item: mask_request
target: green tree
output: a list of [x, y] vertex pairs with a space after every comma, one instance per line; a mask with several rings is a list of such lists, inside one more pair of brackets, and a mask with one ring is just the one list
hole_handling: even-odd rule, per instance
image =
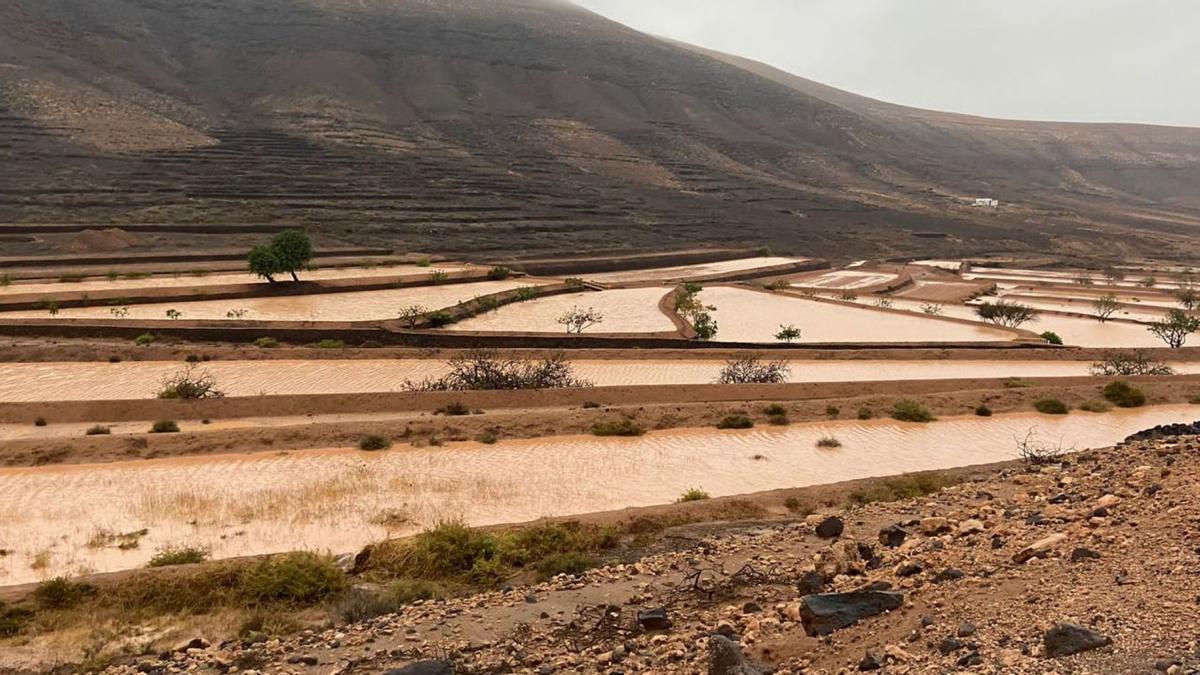
[[313, 248], [309, 236], [301, 230], [287, 230], [276, 235], [271, 239], [270, 247], [277, 258], [280, 266], [280, 272], [290, 274], [294, 281], [299, 281], [297, 272], [308, 269], [310, 261], [313, 257]]
[[780, 325], [780, 330], [775, 334], [775, 339], [788, 343], [791, 343], [801, 338], [802, 334], [802, 330], [791, 324], [786, 325]]
[[275, 282], [275, 275], [283, 272], [282, 265], [275, 251], [269, 245], [260, 245], [251, 250], [248, 256], [249, 269], [254, 275], [267, 280], [270, 284]]
[[1175, 349], [1183, 347], [1190, 335], [1200, 330], [1200, 320], [1179, 309], [1171, 309], [1163, 319], [1150, 324], [1148, 330], [1161, 339], [1170, 347]]

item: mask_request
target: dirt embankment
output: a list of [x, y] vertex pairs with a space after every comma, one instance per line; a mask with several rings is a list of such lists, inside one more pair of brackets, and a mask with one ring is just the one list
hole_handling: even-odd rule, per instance
[[[938, 416], [973, 414], [981, 404], [995, 412], [1028, 411], [1038, 399], [1057, 398], [1072, 407], [1102, 399], [1101, 387], [1109, 380], [1083, 377], [1031, 380], [1016, 386], [1003, 380], [953, 380], [898, 382], [764, 385], [723, 385], [623, 387], [525, 392], [433, 392], [326, 396], [260, 397], [189, 402], [153, 400], [0, 405], [0, 422], [32, 425], [39, 416], [54, 424], [145, 422], [147, 432], [153, 420], [191, 421], [181, 434], [131, 434], [62, 436], [8, 440], [0, 450], [0, 464], [11, 466], [102, 462], [163, 457], [330, 447], [355, 447], [364, 435], [376, 434], [421, 445], [433, 442], [468, 441], [488, 432], [500, 438], [527, 438], [590, 433], [595, 422], [630, 418], [645, 430], [710, 427], [729, 414], [746, 414], [761, 424], [767, 424], [766, 404], [781, 404], [791, 422], [857, 417], [863, 409], [873, 417], [887, 417], [898, 399], [916, 399]], [[1200, 393], [1200, 375], [1135, 379], [1153, 404], [1188, 403]], [[454, 403], [484, 413], [446, 417], [434, 412]], [[338, 419], [337, 415], [371, 415], [370, 419]], [[285, 418], [275, 423], [265, 419], [237, 423], [240, 418]], [[196, 425], [195, 420], [209, 420], [213, 423]]]

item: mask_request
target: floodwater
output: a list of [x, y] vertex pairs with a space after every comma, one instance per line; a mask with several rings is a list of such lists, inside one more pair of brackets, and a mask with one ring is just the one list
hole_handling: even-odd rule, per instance
[[[974, 267], [962, 275], [964, 279], [975, 279], [998, 280], [1013, 282], [1037, 282], [1045, 284], [1076, 284], [1076, 279], [1086, 278], [1096, 285], [1135, 288], [1151, 276], [1147, 275], [1129, 275], [1119, 281], [1110, 281], [1101, 274], [1093, 272], [1054, 270], [1033, 270], [1002, 268]], [[1163, 289], [1175, 289], [1180, 287], [1180, 283], [1174, 279], [1157, 276], [1154, 288]]]
[[774, 266], [805, 262], [809, 258], [779, 257], [764, 256], [699, 264], [635, 270], [628, 270], [578, 275], [589, 281], [608, 284], [630, 283], [644, 281], [684, 280], [745, 271]]
[[[126, 291], [165, 288], [180, 288], [261, 283], [265, 281], [250, 273], [212, 273], [208, 274], [190, 274], [158, 275], [135, 278], [119, 278], [111, 280], [104, 278], [87, 279], [79, 282], [16, 282], [6, 287], [0, 286], [0, 296], [38, 293], [53, 297], [57, 294], [87, 291]], [[413, 264], [362, 267], [320, 268], [300, 273], [303, 281], [398, 276], [418, 276], [428, 274], [434, 267], [424, 267]], [[435, 268], [448, 272], [454, 272], [472, 269], [468, 265], [439, 263]]]
[[796, 287], [845, 290], [855, 290], [888, 283], [897, 279], [898, 275], [892, 273], [876, 272], [864, 272], [839, 270], [825, 273], [815, 277], [800, 280], [792, 285]]
[[604, 317], [602, 322], [585, 330], [585, 333], [636, 333], [677, 332], [676, 326], [659, 308], [659, 302], [672, 289], [665, 287], [616, 289], [580, 294], [550, 296], [526, 302], [506, 305], [492, 312], [474, 317], [452, 325], [447, 330], [462, 331], [536, 332], [565, 334], [566, 328], [555, 320], [576, 307], [583, 309], [594, 308]]
[[[212, 375], [228, 396], [339, 394], [401, 391], [405, 381], [440, 376], [448, 371], [445, 360], [400, 359], [375, 359], [367, 360], [308, 360], [215, 361], [202, 364], [199, 369]], [[183, 362], [106, 362], [0, 363], [0, 402], [24, 402], [76, 400], [124, 400], [154, 397], [165, 378], [185, 369]], [[791, 362], [791, 382], [840, 382], [1025, 377], [1067, 377], [1088, 375], [1089, 361], [987, 360], [796, 360]], [[575, 360], [576, 374], [598, 386], [703, 384], [714, 382], [724, 362], [717, 360]], [[1171, 364], [1180, 374], [1200, 374], [1200, 362], [1182, 362]]]
[[[481, 296], [527, 286], [553, 283], [547, 280], [527, 279], [444, 284], [434, 286], [293, 296], [261, 297], [223, 300], [184, 301], [130, 305], [124, 318], [167, 320], [166, 311], [173, 309], [180, 312], [183, 320], [225, 320], [230, 310], [246, 310], [243, 319], [253, 321], [368, 321], [396, 319], [404, 307], [417, 304], [433, 309], [448, 307]], [[60, 309], [57, 318], [89, 318], [114, 319], [110, 305], [92, 307]], [[0, 313], [0, 318], [45, 318], [49, 314], [44, 310]]]
[[[1160, 340], [1148, 331], [1145, 325], [1121, 322], [1110, 322], [1102, 323], [1095, 319], [1048, 314], [1042, 314], [1035, 320], [1022, 326], [1022, 328], [1039, 334], [1046, 331], [1052, 331], [1058, 334], [1067, 345], [1087, 347], [1116, 348], [1144, 348], [1165, 346]], [[945, 303], [940, 305], [944, 316], [979, 321], [974, 307], [960, 304]], [[894, 298], [891, 303], [893, 308], [921, 314], [924, 302]], [[870, 304], [877, 298], [859, 298], [859, 304]]]
[[[1013, 296], [1021, 298], [1040, 298], [1078, 300], [1084, 300], [1090, 303], [1098, 298], [1110, 294], [1102, 289], [1088, 290], [1057, 287], [1053, 288], [1030, 286], [1012, 286], [1001, 290], [1001, 295], [1006, 297]], [[1134, 292], [1113, 293], [1118, 302], [1159, 308], [1160, 315], [1168, 309], [1180, 307], [1178, 300], [1172, 295], [1150, 292]]]
[[[459, 518], [475, 526], [671, 502], [690, 487], [721, 496], [1014, 459], [1016, 442], [1032, 430], [1037, 441], [1079, 449], [1110, 445], [1135, 431], [1163, 423], [1191, 421], [1198, 415], [1194, 406], [1164, 406], [1102, 414], [1078, 413], [1063, 417], [1020, 414], [982, 418], [954, 418], [926, 425], [881, 420], [821, 422], [750, 431], [687, 430], [658, 432], [631, 440], [570, 437], [503, 442], [490, 446], [468, 443], [438, 448], [406, 448], [379, 453], [333, 450], [138, 461], [104, 465], [0, 469], [0, 541], [14, 553], [0, 559], [0, 584], [22, 583], [64, 574], [142, 567], [160, 547], [183, 544], [208, 547], [216, 558], [302, 549], [348, 553], [382, 537], [408, 534], [446, 519]], [[112, 536], [144, 530], [137, 548], [120, 551]], [[829, 434], [841, 440], [843, 448], [816, 449], [816, 440]]]
[[928, 260], [922, 260], [914, 261], [910, 264], [921, 266], [934, 267], [956, 272], [963, 268], [964, 262], [960, 260], [946, 260], [930, 259]]
[[1011, 341], [1017, 337], [1013, 332], [982, 324], [970, 325], [944, 321], [921, 315], [909, 315], [858, 308], [818, 301], [729, 287], [710, 287], [701, 292], [701, 301], [717, 308], [713, 314], [718, 323], [717, 340], [740, 342], [774, 342], [781, 325], [793, 324], [802, 330], [801, 343], [861, 342], [866, 343], [907, 342], [948, 342]]
[[[1005, 293], [1004, 297], [1040, 310], [1078, 313], [1088, 315], [1095, 315], [1094, 298], [1082, 298], [1031, 296], [1014, 293]], [[1162, 307], [1148, 306], [1144, 307], [1124, 305], [1110, 317], [1145, 322], [1159, 320], [1167, 313], [1167, 309]], [[983, 300], [995, 302], [996, 297], [988, 297]]]

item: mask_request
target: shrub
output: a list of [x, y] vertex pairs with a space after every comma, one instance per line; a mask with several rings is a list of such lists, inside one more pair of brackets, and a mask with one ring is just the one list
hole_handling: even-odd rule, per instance
[[1196, 405], [1200, 405], [1200, 395], [1196, 396], [1194, 396], [1190, 398], [1189, 399], [1189, 404]]
[[89, 436], [102, 435], [111, 435], [111, 430], [109, 427], [101, 425], [94, 425], [86, 430], [85, 434]]
[[520, 390], [527, 389], [578, 388], [591, 387], [592, 383], [575, 377], [572, 363], [562, 354], [553, 354], [539, 361], [519, 359], [501, 359], [492, 351], [478, 350], [448, 360], [449, 373], [437, 379], [429, 379], [419, 382], [407, 381], [404, 388], [410, 391]]
[[444, 327], [453, 323], [454, 323], [455, 319], [449, 312], [442, 310], [428, 314], [427, 319], [431, 327], [437, 328]]
[[930, 411], [923, 405], [915, 400], [905, 399], [896, 402], [893, 407], [892, 414], [893, 418], [900, 421], [928, 423], [936, 419]]
[[975, 410], [975, 415], [981, 417], [989, 417], [993, 415], [992, 409], [985, 405], [979, 405]]
[[24, 631], [35, 615], [32, 610], [25, 608], [10, 607], [0, 601], [0, 638], [14, 637]]
[[758, 384], [781, 383], [785, 382], [791, 374], [790, 366], [784, 361], [764, 362], [756, 355], [726, 361], [716, 380], [717, 384]]
[[35, 427], [43, 427], [47, 426], [47, 420], [43, 417], [37, 417], [34, 422]]
[[487, 278], [491, 280], [502, 280], [506, 279], [511, 275], [511, 271], [509, 268], [502, 266], [495, 266], [490, 269], [488, 273]]
[[1034, 408], [1039, 412], [1044, 414], [1059, 415], [1065, 415], [1069, 413], [1069, 407], [1059, 399], [1049, 398], [1044, 398], [1034, 402]]
[[862, 420], [870, 420], [873, 416], [873, 412], [871, 408], [865, 407], [861, 407], [857, 413], [857, 419]]
[[1044, 339], [1048, 343], [1054, 345], [1063, 345], [1064, 341], [1059, 335], [1052, 331], [1047, 331], [1040, 334], [1040, 337]]
[[897, 501], [924, 497], [938, 492], [960, 482], [956, 479], [941, 472], [933, 471], [882, 479], [855, 490], [847, 497], [851, 503], [862, 504]]
[[586, 282], [582, 279], [578, 277], [569, 277], [564, 280], [565, 285], [570, 288], [581, 288], [585, 286]]
[[461, 402], [455, 401], [456, 402], [449, 403], [436, 410], [434, 414], [441, 414], [447, 416], [462, 416], [469, 415], [471, 412], [470, 408]]
[[1064, 449], [1061, 444], [1053, 445], [1038, 442], [1034, 437], [1034, 430], [1030, 429], [1025, 438], [1017, 443], [1018, 455], [1027, 465], [1039, 466], [1056, 462], [1062, 455], [1071, 451], [1073, 449]]
[[172, 420], [160, 420], [153, 423], [151, 430], [151, 433], [178, 433], [180, 429], [177, 423]]
[[498, 433], [492, 430], [487, 430], [483, 432], [476, 438], [477, 442], [487, 445], [491, 445], [496, 443], [499, 441], [499, 437]]
[[254, 341], [254, 345], [259, 348], [268, 349], [279, 347], [280, 344], [278, 340], [272, 337], [260, 337]]
[[210, 552], [207, 548], [196, 546], [169, 546], [159, 549], [146, 565], [151, 568], [203, 563], [209, 558]]
[[840, 407], [830, 405], [826, 407], [825, 412], [826, 416], [832, 418], [837, 418], [840, 414]]
[[768, 415], [768, 423], [774, 426], [786, 426], [790, 424], [790, 419], [788, 415], [784, 414]]
[[1183, 310], [1177, 309], [1172, 309], [1161, 320], [1150, 323], [1148, 330], [1172, 348], [1180, 348], [1184, 346], [1189, 336], [1200, 330], [1200, 318], [1194, 317]]
[[1094, 363], [1090, 366], [1090, 373], [1095, 376], [1161, 376], [1174, 375], [1175, 371], [1172, 367], [1161, 361], [1156, 361], [1149, 358], [1143, 350], [1137, 350], [1130, 352], [1107, 352], [1101, 361]]
[[596, 409], [602, 407], [600, 403], [593, 401], [586, 401], [580, 406], [584, 409]]
[[775, 339], [783, 342], [790, 343], [800, 339], [802, 336], [802, 330], [791, 324], [785, 325], [780, 324], [780, 330], [774, 335]]
[[244, 601], [251, 605], [284, 604], [296, 606], [310, 605], [340, 593], [348, 587], [347, 579], [328, 556], [322, 556], [309, 552], [293, 552], [267, 558], [249, 567], [244, 573], [239, 585], [239, 593]]
[[314, 343], [310, 346], [320, 349], [345, 349], [345, 342], [342, 340], [325, 338]]
[[623, 418], [619, 420], [599, 421], [593, 424], [591, 430], [592, 434], [596, 436], [618, 436], [627, 437], [640, 436], [646, 433], [646, 428], [634, 420], [627, 418]]
[[1098, 413], [1102, 413], [1107, 412], [1111, 409], [1110, 405], [1102, 401], [1089, 401], [1080, 405], [1079, 409], [1087, 412]]
[[1104, 398], [1121, 408], [1131, 408], [1144, 406], [1147, 399], [1143, 391], [1131, 385], [1127, 382], [1118, 380], [1111, 382], [1103, 388], [1103, 392]]
[[575, 306], [555, 319], [556, 323], [565, 327], [567, 334], [581, 334], [587, 329], [604, 322], [604, 317], [601, 312], [592, 307], [582, 308]]
[[423, 258], [418, 259], [416, 263], [417, 267], [427, 268], [431, 266], [432, 262], [430, 258], [426, 257], [421, 257]]
[[772, 404], [767, 406], [763, 409], [763, 413], [768, 416], [787, 415], [787, 409], [783, 405], [777, 404]]
[[108, 359], [109, 364], [110, 363], [118, 363], [122, 362], [122, 360], [120, 356], [116, 355], [111, 355]]
[[168, 377], [162, 381], [157, 397], [161, 399], [181, 399], [186, 400], [219, 399], [225, 396], [224, 392], [217, 388], [216, 380], [210, 373], [198, 370], [195, 362], [191, 362], [184, 370]]
[[385, 593], [396, 605], [403, 605], [410, 604], [419, 600], [430, 600], [444, 596], [444, 589], [438, 585], [430, 581], [411, 579], [400, 579], [389, 585]]
[[544, 581], [561, 574], [573, 576], [578, 576], [597, 566], [599, 562], [595, 557], [581, 553], [572, 552], [568, 553], [558, 553], [550, 555], [537, 564], [536, 568], [539, 580]]
[[157, 338], [153, 334], [147, 333], [137, 336], [134, 341], [137, 345], [141, 346], [145, 346], [151, 344], [155, 342]]
[[836, 438], [832, 436], [826, 436], [817, 440], [816, 445], [819, 448], [829, 449], [842, 447], [842, 443]]
[[95, 588], [86, 584], [72, 582], [62, 576], [39, 583], [32, 592], [32, 597], [40, 607], [47, 609], [68, 609], [75, 606], [84, 599], [95, 592]]
[[1015, 302], [1001, 300], [994, 303], [984, 303], [976, 306], [976, 313], [980, 318], [998, 325], [1010, 328], [1016, 328], [1026, 323], [1034, 320], [1038, 317], [1038, 313], [1033, 307]]
[[718, 429], [746, 429], [754, 427], [754, 423], [750, 418], [745, 415], [737, 414], [728, 415], [721, 419], [716, 425]]
[[392, 441], [387, 437], [380, 435], [368, 435], [361, 438], [359, 444], [359, 449], [363, 451], [380, 451], [385, 450], [391, 447]]
[[677, 501], [677, 503], [683, 503], [709, 500], [712, 496], [705, 491], [697, 488], [691, 488], [686, 490]]

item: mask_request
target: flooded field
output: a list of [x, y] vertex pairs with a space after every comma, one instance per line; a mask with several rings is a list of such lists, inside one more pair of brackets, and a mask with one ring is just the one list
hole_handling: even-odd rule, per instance
[[[1138, 430], [1167, 422], [1193, 421], [1195, 406], [1168, 406], [1100, 414], [1076, 413], [1066, 417], [1003, 415], [988, 419], [956, 418], [925, 425], [880, 421], [825, 422], [743, 432], [704, 430], [661, 432], [630, 440], [571, 437], [504, 442], [491, 446], [468, 443], [439, 448], [403, 448], [372, 454], [346, 450], [322, 450], [254, 455], [153, 460], [104, 465], [0, 469], [0, 542], [13, 553], [0, 559], [0, 584], [14, 584], [70, 573], [119, 570], [142, 566], [161, 547], [181, 544], [207, 546], [216, 558], [299, 549], [348, 553], [380, 537], [410, 533], [449, 517], [481, 525], [670, 502], [693, 486], [718, 496], [1013, 459], [1016, 441], [1033, 429], [1037, 440], [1079, 448], [1107, 446]], [[833, 450], [815, 448], [816, 440], [831, 434], [844, 444]], [[119, 549], [119, 541], [136, 541], [136, 548]]]
[[[174, 309], [182, 314], [179, 318], [187, 320], [225, 320], [232, 310], [245, 310], [244, 320], [257, 321], [366, 321], [396, 319], [402, 308], [416, 304], [432, 309], [447, 307], [484, 295], [515, 289], [519, 287], [552, 283], [546, 280], [524, 279], [512, 279], [396, 289], [307, 295], [141, 304], [128, 306], [125, 318], [167, 320], [166, 311]], [[112, 319], [112, 307], [107, 306], [66, 308], [59, 311], [57, 318]], [[0, 318], [45, 318], [49, 314], [44, 310], [0, 313]]]
[[[1088, 315], [1095, 315], [1094, 298], [1079, 298], [1032, 296], [1013, 293], [1005, 293], [1004, 298], [1030, 306], [1040, 310], [1076, 313]], [[1147, 322], [1161, 319], [1166, 312], [1168, 308], [1152, 306], [1136, 306], [1124, 305], [1111, 317], [1129, 320]], [[998, 298], [992, 297], [981, 299], [986, 301], [995, 302]]]
[[[1160, 347], [1164, 344], [1148, 331], [1144, 325], [1120, 322], [1101, 323], [1090, 318], [1043, 314], [1034, 321], [1026, 324], [1022, 328], [1037, 333], [1052, 331], [1059, 335], [1067, 345], [1090, 347], [1134, 348], [1139, 347]], [[974, 308], [968, 305], [945, 303], [938, 306], [944, 316], [980, 321]], [[923, 307], [929, 303], [894, 297], [891, 301], [894, 309], [903, 310], [916, 314], [923, 314]], [[876, 298], [859, 298], [858, 303], [867, 305], [875, 302]]]
[[659, 308], [659, 301], [672, 289], [658, 286], [649, 288], [617, 289], [579, 294], [552, 296], [531, 301], [503, 306], [492, 312], [468, 319], [451, 326], [446, 330], [461, 331], [505, 331], [555, 333], [565, 334], [565, 327], [555, 320], [573, 308], [596, 308], [603, 316], [603, 321], [595, 326], [587, 329], [587, 333], [645, 333], [678, 331], [675, 325]]
[[[1063, 270], [1032, 270], [1005, 268], [973, 267], [962, 275], [964, 279], [986, 279], [1013, 282], [1039, 282], [1044, 284], [1067, 285], [1079, 285], [1077, 281], [1084, 280], [1098, 286], [1139, 287], [1151, 277], [1145, 274], [1129, 275], [1119, 280], [1109, 280], [1102, 274], [1094, 272]], [[1176, 279], [1157, 275], [1154, 287], [1160, 289], [1177, 289], [1182, 284]]]
[[789, 296], [776, 295], [729, 287], [708, 287], [701, 293], [701, 300], [717, 307], [714, 315], [719, 325], [718, 340], [744, 342], [773, 342], [781, 324], [793, 324], [802, 330], [801, 343], [861, 342], [866, 343], [901, 342], [940, 342], [1009, 341], [1017, 337], [1010, 331], [984, 325], [969, 325], [938, 320], [927, 316], [878, 311], [865, 307], [861, 309]]
[[[132, 291], [159, 288], [181, 288], [262, 283], [266, 281], [248, 273], [227, 273], [221, 272], [142, 276], [112, 278], [90, 278], [76, 282], [16, 282], [8, 286], [0, 286], [0, 296], [38, 293], [53, 297], [57, 294], [89, 291]], [[435, 267], [424, 267], [413, 264], [360, 267], [320, 268], [301, 273], [304, 281], [381, 277], [427, 275]], [[435, 268], [448, 272], [454, 272], [472, 269], [467, 265], [438, 263]]]
[[745, 271], [775, 266], [805, 262], [809, 258], [781, 257], [763, 256], [701, 264], [586, 274], [582, 275], [586, 280], [606, 284], [632, 283], [642, 281], [657, 281], [684, 280]]
[[884, 272], [874, 272], [838, 270], [799, 280], [793, 283], [793, 287], [806, 288], [844, 290], [856, 290], [886, 284], [900, 278], [896, 274]]
[[[212, 361], [201, 366], [229, 396], [297, 394], [339, 394], [401, 391], [405, 381], [440, 376], [447, 371], [442, 360], [380, 360], [316, 360]], [[63, 363], [0, 363], [0, 401], [15, 402], [70, 400], [123, 400], [155, 397], [164, 378], [183, 370], [185, 364], [173, 362], [125, 362], [119, 363], [67, 362]], [[854, 382], [859, 381], [1026, 377], [1066, 377], [1087, 375], [1090, 362], [1076, 361], [901, 360], [801, 361], [791, 361], [791, 382]], [[714, 382], [724, 362], [717, 360], [575, 360], [576, 374], [598, 386], [700, 384]], [[1180, 374], [1200, 374], [1200, 361], [1171, 364]]]

